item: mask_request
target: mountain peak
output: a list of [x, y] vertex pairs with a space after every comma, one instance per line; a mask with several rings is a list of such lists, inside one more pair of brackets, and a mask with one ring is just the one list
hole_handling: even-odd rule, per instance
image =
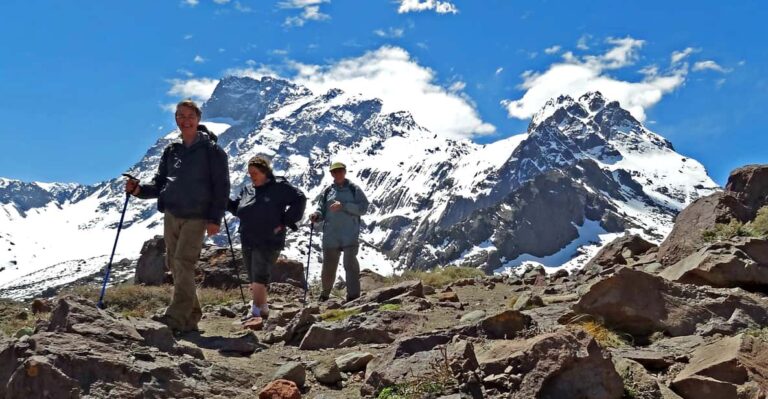
[[246, 77], [229, 76], [224, 78], [219, 82], [210, 98], [203, 106], [204, 115], [207, 119], [214, 118], [225, 118], [252, 123], [256, 122], [262, 119], [268, 114], [302, 97], [313, 95], [309, 89], [286, 80], [267, 76], [257, 79]]

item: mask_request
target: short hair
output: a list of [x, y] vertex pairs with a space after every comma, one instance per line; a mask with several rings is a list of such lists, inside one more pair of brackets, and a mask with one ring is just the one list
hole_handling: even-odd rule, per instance
[[272, 177], [273, 173], [270, 163], [266, 158], [259, 156], [253, 156], [248, 162], [248, 167], [252, 166], [256, 168], [266, 175]]
[[179, 107], [187, 107], [193, 109], [198, 117], [199, 118], [201, 118], [202, 114], [202, 112], [199, 106], [191, 99], [186, 99], [177, 103], [176, 107], [177, 111]]

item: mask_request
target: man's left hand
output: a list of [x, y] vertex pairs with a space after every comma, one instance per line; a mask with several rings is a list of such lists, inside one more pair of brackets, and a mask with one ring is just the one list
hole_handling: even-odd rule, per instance
[[219, 233], [220, 229], [220, 225], [218, 224], [212, 223], [208, 223], [206, 226], [206, 230], [208, 237], [213, 236]]

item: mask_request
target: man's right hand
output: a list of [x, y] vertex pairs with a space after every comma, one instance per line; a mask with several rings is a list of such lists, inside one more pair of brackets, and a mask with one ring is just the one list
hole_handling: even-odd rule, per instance
[[139, 180], [129, 179], [126, 182], [125, 187], [125, 191], [130, 194], [135, 196], [139, 194], [140, 191]]

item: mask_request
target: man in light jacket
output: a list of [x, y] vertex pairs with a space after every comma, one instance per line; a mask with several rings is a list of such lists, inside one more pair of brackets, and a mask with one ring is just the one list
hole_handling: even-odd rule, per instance
[[333, 183], [322, 191], [316, 200], [318, 210], [309, 217], [312, 222], [323, 221], [323, 262], [321, 276], [322, 289], [320, 300], [324, 301], [328, 299], [335, 280], [339, 260], [343, 252], [343, 263], [346, 273], [347, 302], [353, 300], [360, 296], [359, 264], [357, 258], [361, 220], [361, 216], [366, 213], [369, 203], [364, 193], [358, 186], [346, 179], [346, 165], [340, 162], [334, 162], [330, 168], [330, 172], [333, 177]]

